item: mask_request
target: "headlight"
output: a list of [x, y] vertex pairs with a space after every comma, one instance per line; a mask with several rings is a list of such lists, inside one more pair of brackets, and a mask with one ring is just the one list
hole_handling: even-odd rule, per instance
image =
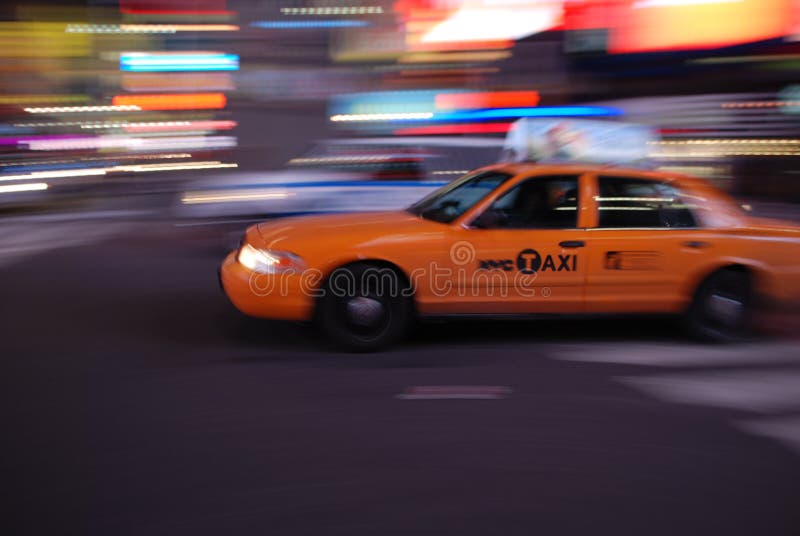
[[243, 266], [253, 271], [261, 273], [282, 273], [292, 270], [299, 273], [305, 268], [303, 261], [293, 253], [259, 249], [245, 243], [240, 249], [237, 258], [238, 262]]

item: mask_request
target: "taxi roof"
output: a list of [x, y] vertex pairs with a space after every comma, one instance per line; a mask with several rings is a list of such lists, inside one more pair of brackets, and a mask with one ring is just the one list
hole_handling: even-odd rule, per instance
[[581, 175], [585, 173], [630, 175], [653, 180], [662, 180], [694, 183], [698, 181], [704, 183], [703, 179], [677, 173], [631, 166], [622, 166], [610, 164], [584, 163], [567, 162], [563, 163], [551, 162], [519, 162], [513, 163], [506, 162], [480, 168], [486, 170], [491, 169], [504, 171], [515, 176], [520, 175], [567, 174]]

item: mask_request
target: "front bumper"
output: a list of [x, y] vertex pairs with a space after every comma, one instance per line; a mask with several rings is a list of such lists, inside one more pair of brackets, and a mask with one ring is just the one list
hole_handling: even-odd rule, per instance
[[226, 258], [219, 269], [220, 279], [223, 290], [235, 307], [243, 313], [253, 317], [299, 321], [310, 321], [313, 315], [314, 301], [312, 293], [302, 288], [300, 274], [263, 274], [254, 272], [244, 267], [236, 261], [237, 252], [233, 251]]

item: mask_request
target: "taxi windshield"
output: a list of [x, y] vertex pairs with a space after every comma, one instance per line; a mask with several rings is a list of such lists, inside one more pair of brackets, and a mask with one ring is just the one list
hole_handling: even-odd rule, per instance
[[408, 211], [413, 214], [429, 220], [444, 223], [450, 223], [460, 216], [513, 176], [506, 173], [487, 171], [476, 174], [470, 174], [434, 192], [420, 201], [409, 207]]

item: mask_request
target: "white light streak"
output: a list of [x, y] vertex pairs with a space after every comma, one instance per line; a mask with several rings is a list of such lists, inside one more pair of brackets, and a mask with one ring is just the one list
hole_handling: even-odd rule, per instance
[[[0, 176], [0, 181], [7, 182], [62, 178], [69, 178], [93, 176], [104, 176], [110, 173], [123, 172], [149, 172], [205, 169], [228, 168], [235, 168], [239, 165], [235, 163], [224, 163], [220, 161], [198, 161], [186, 163], [180, 162], [173, 163], [167, 162], [161, 162], [153, 164], [142, 164], [124, 165], [100, 168], [73, 169], [32, 172], [27, 174], [9, 175]], [[163, 155], [162, 158], [168, 158], [173, 155]]]
[[260, 190], [250, 190], [246, 192], [231, 193], [227, 193], [223, 190], [213, 191], [199, 191], [186, 193], [182, 198], [182, 204], [195, 204], [225, 202], [241, 202], [272, 199], [284, 199], [294, 194], [284, 191], [277, 191], [273, 189], [262, 189]]
[[140, 34], [173, 34], [177, 32], [186, 31], [204, 32], [205, 31], [237, 31], [240, 29], [238, 25], [215, 24], [123, 24], [119, 25], [115, 24], [68, 24], [64, 32], [68, 33], [107, 34], [129, 34], [133, 33]]
[[435, 26], [421, 38], [423, 43], [515, 40], [552, 28], [558, 24], [562, 16], [562, 2], [546, 2], [528, 3], [524, 6], [516, 5], [494, 5], [478, 2], [466, 4], [448, 18]]
[[44, 183], [30, 183], [28, 184], [4, 185], [0, 185], [0, 194], [5, 193], [21, 192], [30, 191], [40, 191], [48, 189], [48, 184]]
[[35, 172], [21, 175], [8, 175], [0, 176], [0, 181], [11, 181], [32, 180], [36, 180], [52, 178], [79, 177], [88, 176], [105, 175], [106, 173], [105, 169], [98, 169], [85, 169], [59, 170]]
[[340, 6], [336, 7], [285, 7], [280, 10], [283, 15], [310, 15], [314, 16], [323, 15], [354, 15], [377, 14], [382, 14], [384, 9], [380, 6]]
[[24, 111], [28, 113], [76, 113], [99, 112], [132, 111], [139, 111], [142, 109], [138, 106], [132, 105], [108, 105], [104, 106], [87, 106], [65, 107], [34, 107], [24, 108]]
[[445, 170], [443, 171], [434, 171], [433, 170], [432, 175], [451, 175], [455, 174], [462, 175], [467, 173], [471, 170]]
[[407, 112], [405, 113], [386, 113], [364, 114], [339, 114], [331, 116], [330, 119], [333, 122], [345, 122], [368, 121], [384, 121], [407, 120], [421, 120], [433, 118], [433, 112]]
[[651, 197], [603, 197], [595, 196], [595, 200], [601, 202], [669, 202], [673, 202], [676, 200], [673, 198]]
[[107, 168], [109, 172], [152, 172], [165, 171], [188, 170], [227, 168], [237, 168], [239, 164], [233, 163], [225, 163], [218, 161], [200, 161], [200, 162], [165, 164], [126, 165]]
[[90, 149], [123, 149], [133, 151], [175, 150], [200, 149], [221, 149], [235, 147], [237, 143], [237, 138], [230, 136], [176, 136], [152, 138], [132, 137], [124, 135], [110, 135], [84, 139], [46, 140], [28, 140], [24, 142], [27, 149], [35, 151], [85, 150]]
[[294, 158], [289, 161], [290, 165], [323, 164], [332, 163], [366, 162], [384, 162], [393, 160], [396, 157], [390, 156], [365, 156], [343, 155], [341, 156], [322, 157], [302, 158]]

